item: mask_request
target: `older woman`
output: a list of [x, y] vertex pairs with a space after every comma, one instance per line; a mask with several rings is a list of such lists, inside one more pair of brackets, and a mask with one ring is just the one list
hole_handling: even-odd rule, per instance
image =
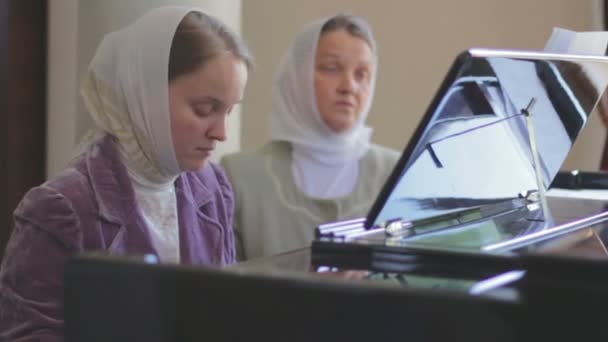
[[312, 23], [299, 33], [279, 66], [272, 94], [272, 108], [269, 121], [271, 141], [257, 151], [250, 153], [239, 153], [225, 157], [222, 162], [236, 195], [235, 228], [238, 259], [246, 259], [270, 255], [308, 246], [312, 240], [315, 227], [323, 222], [364, 216], [399, 157], [397, 152], [370, 143], [371, 130], [365, 123], [371, 104], [376, 76], [377, 56], [375, 43], [368, 25], [362, 18], [346, 15], [339, 15]]

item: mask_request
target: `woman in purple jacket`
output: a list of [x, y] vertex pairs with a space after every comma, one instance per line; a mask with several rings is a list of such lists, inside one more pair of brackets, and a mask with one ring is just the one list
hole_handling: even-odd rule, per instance
[[15, 225], [0, 269], [0, 340], [21, 341], [61, 341], [63, 333], [63, 267], [69, 256], [86, 251], [102, 251], [112, 254], [153, 254], [162, 262], [219, 266], [235, 262], [232, 227], [233, 197], [230, 185], [221, 169], [207, 161], [217, 142], [226, 139], [225, 118], [242, 97], [251, 63], [250, 54], [242, 41], [218, 20], [196, 9], [165, 7], [150, 11], [130, 26], [107, 35], [100, 44], [81, 88], [81, 94], [97, 129], [86, 141], [80, 155], [59, 175], [27, 193], [14, 213]]

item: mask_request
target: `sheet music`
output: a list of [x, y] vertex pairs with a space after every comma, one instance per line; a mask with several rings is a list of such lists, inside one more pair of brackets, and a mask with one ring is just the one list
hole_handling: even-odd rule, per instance
[[606, 55], [608, 44], [608, 31], [600, 31], [578, 32], [557, 27], [555, 27], [545, 46], [544, 51], [547, 52], [569, 54], [600, 56]]
[[560, 197], [571, 198], [586, 199], [590, 199], [608, 201], [608, 190], [584, 189], [578, 190], [562, 189], [558, 188], [554, 188], [547, 191], [547, 196]]

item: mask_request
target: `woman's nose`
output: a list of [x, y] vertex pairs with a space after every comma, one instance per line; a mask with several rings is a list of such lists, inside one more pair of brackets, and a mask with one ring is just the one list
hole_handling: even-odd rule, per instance
[[218, 120], [213, 123], [211, 128], [210, 129], [209, 134], [209, 138], [220, 141], [225, 141], [227, 137], [227, 117], [226, 115], [222, 115]]
[[353, 76], [347, 73], [346, 73], [341, 76], [338, 90], [343, 93], [350, 93], [355, 91], [356, 87], [355, 80]]

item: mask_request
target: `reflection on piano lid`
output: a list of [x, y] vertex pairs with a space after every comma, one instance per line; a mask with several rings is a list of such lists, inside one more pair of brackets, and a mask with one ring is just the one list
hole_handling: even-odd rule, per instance
[[607, 58], [495, 50], [472, 49], [462, 53], [455, 61], [402, 155], [400, 160], [384, 186], [365, 221], [365, 227], [383, 226], [396, 220], [408, 221], [436, 215], [436, 209], [428, 207], [413, 209], [403, 203], [420, 199], [466, 198], [483, 200], [516, 197], [521, 193], [538, 190], [527, 126], [522, 111], [532, 99], [536, 100], [532, 113], [539, 157], [541, 178], [545, 188], [549, 186], [608, 84], [608, 79], [589, 75], [599, 67], [608, 67]]

